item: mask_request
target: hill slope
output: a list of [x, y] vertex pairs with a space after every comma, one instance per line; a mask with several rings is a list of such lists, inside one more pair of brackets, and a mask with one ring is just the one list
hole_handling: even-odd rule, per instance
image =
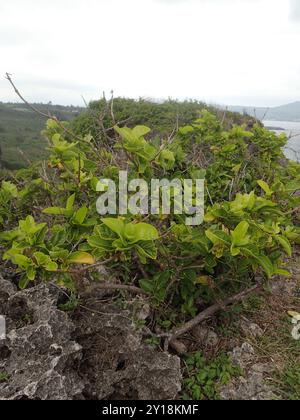
[[[22, 104], [0, 104], [0, 150], [2, 150], [2, 158], [0, 157], [0, 166], [10, 169], [16, 169], [28, 166], [29, 162], [34, 162], [45, 158], [47, 154], [46, 149], [47, 144], [41, 133], [45, 126], [45, 120]], [[176, 125], [183, 125], [191, 123], [197, 119], [202, 108], [207, 108], [222, 119], [223, 111], [206, 105], [202, 102], [192, 101], [179, 102], [170, 100], [160, 103], [142, 99], [138, 100], [122, 98], [115, 98], [114, 107], [115, 121], [107, 116], [103, 122], [105, 128], [113, 127], [116, 121], [129, 126], [134, 126], [142, 123], [152, 127], [155, 134], [170, 135]], [[99, 130], [99, 119], [109, 104], [105, 99], [91, 103], [88, 109], [58, 106], [50, 106], [41, 104], [35, 105], [44, 112], [48, 111], [62, 121], [69, 121], [74, 119], [72, 126], [73, 131], [87, 134], [91, 133], [96, 138]], [[235, 113], [226, 112], [225, 125], [238, 124], [250, 120]]]
[[270, 108], [256, 107], [230, 106], [228, 108], [231, 112], [245, 113], [252, 116], [256, 116], [259, 120], [264, 118], [268, 120], [281, 121], [291, 121], [296, 122], [300, 121], [300, 101], [291, 103], [276, 107]]
[[[46, 156], [46, 141], [42, 138], [41, 132], [45, 126], [45, 120], [22, 104], [6, 104], [0, 103], [0, 148], [2, 155], [0, 153], [0, 161], [3, 166], [10, 169], [15, 169], [27, 166], [28, 161], [34, 162]], [[42, 105], [38, 104], [37, 107], [42, 110], [47, 112], [48, 110], [62, 120], [70, 120], [78, 115], [83, 110], [80, 108], [46, 105]]]

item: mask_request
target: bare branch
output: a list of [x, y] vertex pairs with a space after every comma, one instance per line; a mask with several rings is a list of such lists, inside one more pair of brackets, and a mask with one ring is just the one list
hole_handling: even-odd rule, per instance
[[259, 284], [253, 287], [233, 296], [222, 302], [214, 304], [199, 314], [194, 318], [189, 321], [182, 326], [171, 331], [170, 335], [166, 341], [165, 345], [165, 349], [172, 345], [172, 341], [183, 335], [191, 330], [200, 323], [214, 315], [217, 312], [229, 306], [237, 303], [242, 301], [254, 292], [258, 291], [261, 287]]
[[136, 294], [145, 295], [147, 296], [148, 294], [142, 289], [135, 286], [119, 284], [102, 283], [98, 283], [96, 286], [97, 289], [104, 290], [122, 290], [131, 292]]
[[28, 102], [19, 91], [13, 81], [10, 74], [6, 72], [6, 78], [9, 82], [13, 88], [18, 97], [19, 97], [26, 106], [39, 115], [44, 118], [54, 120], [64, 132], [79, 141], [83, 140], [82, 139], [69, 130], [63, 125], [61, 121], [59, 121], [57, 117], [48, 113], [46, 113], [40, 110], [33, 105]]

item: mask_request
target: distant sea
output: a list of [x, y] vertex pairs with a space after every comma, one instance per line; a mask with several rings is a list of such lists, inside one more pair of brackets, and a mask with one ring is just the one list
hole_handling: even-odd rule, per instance
[[288, 159], [294, 160], [300, 162], [300, 122], [275, 121], [271, 121], [265, 120], [263, 122], [264, 126], [269, 128], [279, 134], [285, 132], [288, 137], [293, 136], [288, 142], [287, 146], [285, 149], [285, 154]]

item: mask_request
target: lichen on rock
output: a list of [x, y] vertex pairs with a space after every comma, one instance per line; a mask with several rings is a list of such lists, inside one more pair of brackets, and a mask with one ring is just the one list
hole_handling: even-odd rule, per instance
[[5, 341], [0, 342], [0, 371], [7, 373], [7, 379], [0, 384], [0, 400], [14, 400], [25, 399], [34, 400], [111, 399], [115, 398], [130, 399], [174, 399], [181, 390], [180, 358], [162, 352], [144, 344], [142, 331], [137, 329], [132, 321], [130, 312], [106, 303], [101, 304], [101, 310], [89, 303], [89, 308], [82, 306], [71, 316], [57, 308], [59, 292], [56, 288], [42, 284], [24, 291], [18, 291], [10, 282], [0, 278], [0, 308], [7, 321], [7, 336]]

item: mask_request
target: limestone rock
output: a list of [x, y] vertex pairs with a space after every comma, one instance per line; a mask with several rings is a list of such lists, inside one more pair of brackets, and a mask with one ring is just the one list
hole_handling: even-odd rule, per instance
[[221, 393], [221, 398], [225, 400], [271, 400], [276, 398], [269, 386], [264, 382], [264, 374], [272, 372], [272, 366], [268, 364], [263, 364], [255, 363], [255, 352], [252, 346], [248, 343], [244, 343], [241, 347], [234, 348], [230, 355], [234, 364], [235, 364], [243, 369], [244, 375], [234, 380], [229, 384], [222, 387]]
[[71, 316], [57, 308], [59, 291], [44, 284], [19, 292], [10, 282], [0, 278], [0, 308], [7, 321], [7, 336], [5, 341], [0, 342], [0, 372], [8, 374], [8, 379], [0, 384], [0, 400], [9, 400], [28, 399], [33, 400], [112, 399], [145, 399], [156, 400], [176, 398], [181, 389], [180, 359], [144, 343], [143, 329], [137, 329], [132, 320], [134, 318], [131, 313], [111, 304], [104, 303], [90, 296]]
[[90, 319], [78, 313], [75, 321], [77, 325], [76, 337], [83, 349], [83, 358], [80, 368], [81, 374], [86, 382], [85, 394], [88, 398], [103, 399], [137, 399], [150, 400], [175, 399], [181, 389], [180, 358], [156, 350], [152, 347], [144, 344], [141, 330], [136, 329], [130, 318], [130, 313], [111, 305], [105, 304], [100, 313], [95, 310], [94, 316]]
[[246, 343], [243, 343], [241, 347], [238, 347], [234, 348], [230, 355], [234, 364], [241, 367], [242, 369], [246, 368], [248, 363], [252, 361], [255, 352], [253, 348], [250, 344], [245, 342]]
[[197, 325], [192, 331], [193, 336], [200, 342], [203, 347], [206, 347], [213, 348], [217, 346], [219, 342], [219, 338], [217, 334], [213, 331], [208, 328], [204, 327], [205, 326]]
[[250, 321], [246, 318], [244, 318], [239, 322], [239, 326], [243, 332], [246, 336], [252, 336], [256, 338], [263, 336], [264, 332], [260, 327], [259, 325]]
[[74, 328], [67, 315], [56, 308], [57, 294], [49, 291], [48, 287], [42, 284], [26, 291], [18, 292], [6, 281], [0, 278], [0, 290], [6, 292], [0, 296], [0, 304], [7, 321], [7, 336], [5, 341], [1, 343], [0, 352], [0, 370], [6, 372], [9, 378], [6, 382], [0, 384], [0, 399], [5, 400], [32, 399], [51, 400], [73, 399], [77, 395], [81, 395], [84, 385], [74, 368], [65, 369], [75, 364], [81, 357], [81, 347], [70, 338]]
[[245, 378], [241, 377], [227, 386], [223, 387], [221, 394], [221, 398], [225, 400], [271, 400], [275, 399], [275, 396], [271, 390], [264, 382], [263, 373], [253, 372]]

